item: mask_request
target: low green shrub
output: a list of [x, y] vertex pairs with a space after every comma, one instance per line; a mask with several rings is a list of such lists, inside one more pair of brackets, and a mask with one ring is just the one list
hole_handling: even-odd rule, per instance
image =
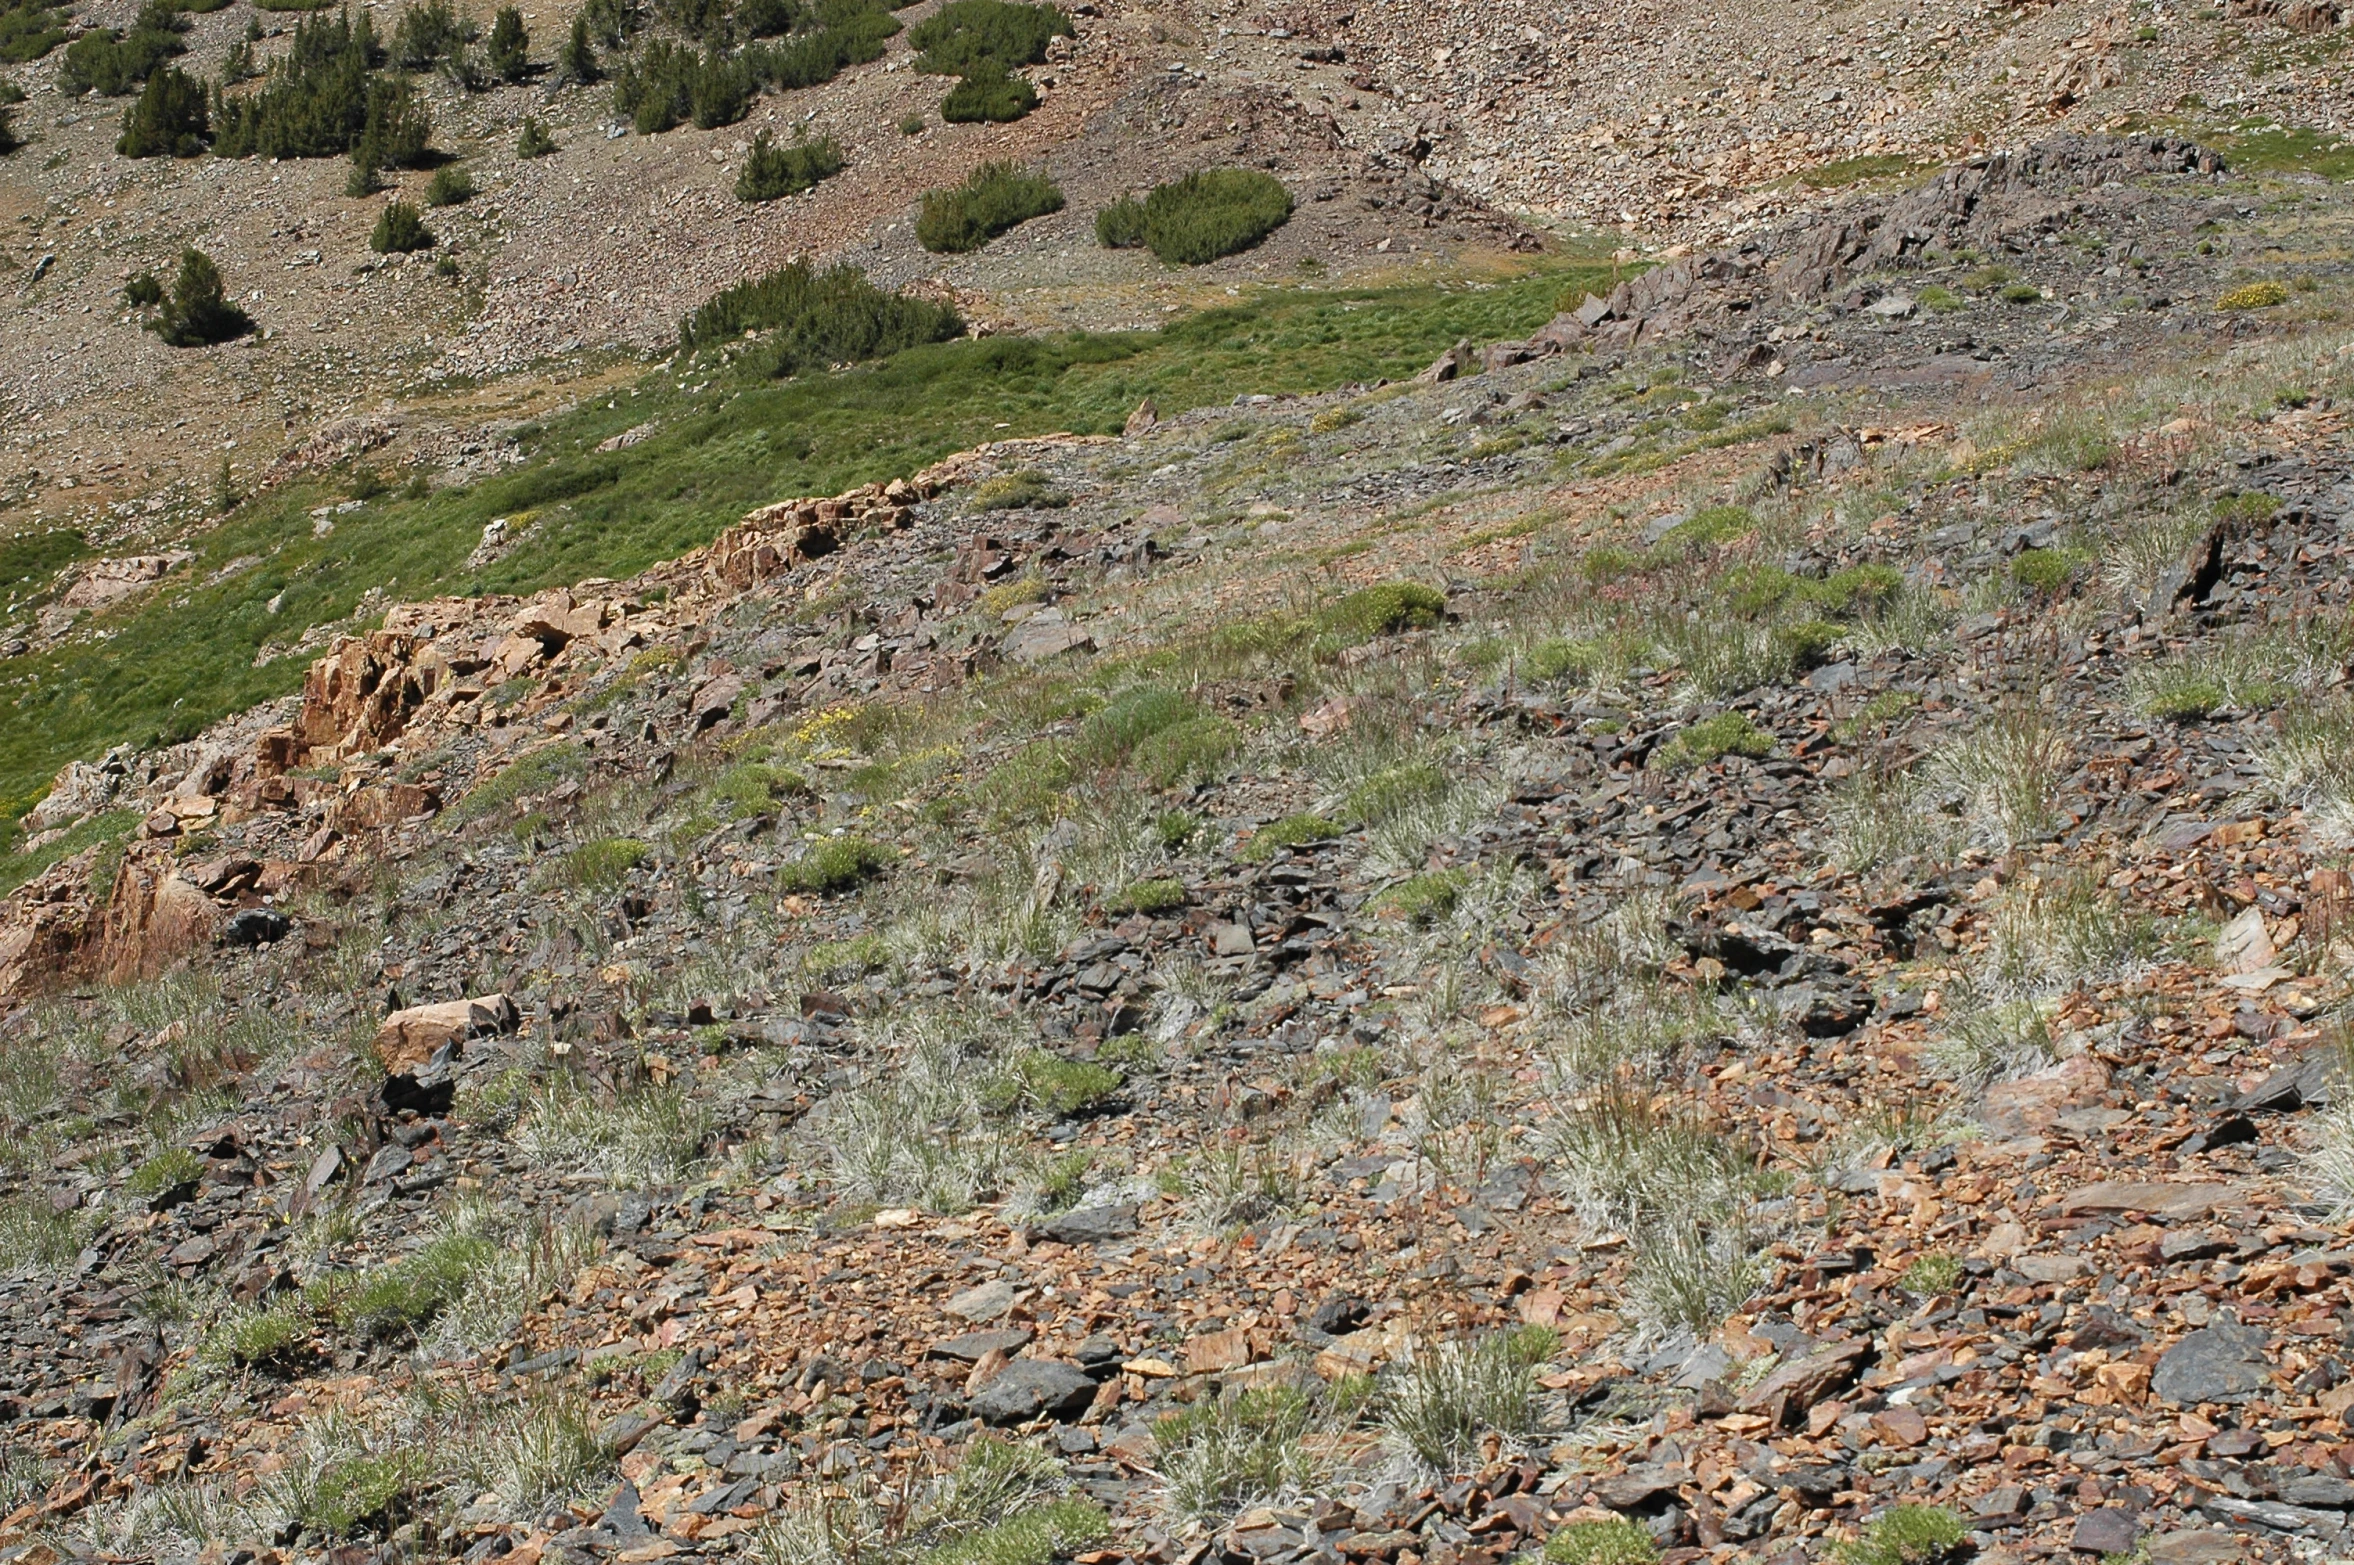
[[1293, 201], [1282, 183], [1264, 172], [1237, 168], [1218, 168], [1199, 171], [1151, 190], [1141, 203], [1126, 199], [1098, 213], [1098, 242], [1111, 247], [1143, 246], [1171, 265], [1200, 265], [1254, 246], [1289, 219]]
[[37, 60], [66, 40], [65, 9], [51, 5], [47, 0], [0, 0], [0, 62], [19, 64]]
[[1690, 770], [1713, 762], [1730, 753], [1758, 759], [1771, 752], [1774, 737], [1754, 723], [1744, 712], [1727, 711], [1688, 725], [1653, 755], [1654, 763], [1671, 770]]
[[923, 248], [936, 253], [964, 253], [976, 250], [1024, 221], [1063, 209], [1063, 192], [1053, 180], [1014, 161], [995, 161], [983, 163], [959, 185], [926, 193], [914, 229]]
[[418, 209], [406, 201], [394, 200], [384, 208], [370, 234], [369, 247], [380, 254], [405, 253], [432, 248], [438, 239], [426, 225]]
[[216, 266], [202, 253], [192, 248], [183, 251], [175, 282], [156, 315], [145, 324], [172, 347], [204, 347], [232, 340], [253, 330], [253, 321], [240, 307], [228, 300], [224, 284]]
[[909, 42], [920, 51], [916, 66], [921, 73], [969, 76], [992, 69], [1002, 72], [1044, 62], [1049, 41], [1056, 36], [1074, 36], [1072, 19], [1056, 6], [1013, 3], [1008, 0], [950, 0], [909, 33]]
[[528, 160], [551, 155], [558, 151], [558, 146], [544, 124], [536, 117], [527, 116], [520, 132], [516, 148], [516, 157]]
[[186, 52], [180, 35], [188, 25], [168, 0], [147, 0], [128, 34], [101, 27], [84, 33], [68, 47], [59, 75], [59, 86], [71, 96], [95, 91], [106, 96], [119, 96], [135, 90], [167, 60]]
[[887, 849], [863, 836], [844, 834], [812, 844], [800, 859], [784, 865], [778, 874], [779, 885], [788, 890], [819, 894], [834, 893], [854, 888], [887, 867], [894, 859]]
[[437, 208], [461, 205], [469, 201], [478, 193], [470, 174], [463, 165], [452, 163], [437, 169], [425, 192], [426, 206]]
[[2011, 575], [2019, 585], [2035, 592], [2052, 595], [2062, 592], [2072, 583], [2085, 563], [2084, 557], [2073, 549], [2025, 549], [2011, 562]]
[[2240, 311], [2273, 307], [2286, 303], [2291, 295], [2287, 285], [2275, 280], [2264, 280], [2243, 285], [2226, 291], [2217, 299], [2217, 308], [2227, 311]]
[[126, 1177], [125, 1188], [130, 1194], [145, 1199], [151, 1199], [192, 1186], [203, 1176], [206, 1166], [202, 1158], [186, 1148], [174, 1147], [158, 1153], [143, 1162]]
[[945, 341], [962, 334], [963, 322], [949, 306], [880, 289], [849, 264], [819, 272], [803, 260], [721, 292], [681, 322], [681, 346], [690, 350], [741, 338], [748, 329], [764, 334], [762, 367], [779, 377], [885, 356], [920, 344]]
[[984, 68], [961, 78], [941, 100], [942, 121], [952, 124], [981, 123], [1006, 123], [1021, 119], [1036, 108], [1039, 98], [1033, 85], [1022, 76], [993, 68]]
[[1923, 1255], [1910, 1266], [1899, 1280], [1905, 1290], [1916, 1295], [1929, 1296], [1950, 1293], [1959, 1284], [1964, 1274], [1962, 1263], [1954, 1256], [1941, 1252]]
[[811, 142], [797, 135], [792, 145], [778, 146], [765, 128], [757, 133], [734, 190], [740, 202], [755, 203], [771, 201], [809, 190], [845, 167], [841, 146], [830, 137]]

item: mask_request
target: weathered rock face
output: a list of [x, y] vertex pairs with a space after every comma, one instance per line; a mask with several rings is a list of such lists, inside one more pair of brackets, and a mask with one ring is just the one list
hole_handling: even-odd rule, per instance
[[201, 888], [183, 876], [168, 854], [152, 851], [127, 853], [117, 872], [94, 965], [112, 983], [155, 977], [216, 940], [226, 914]]
[[71, 761], [60, 771], [48, 794], [23, 818], [22, 826], [29, 835], [62, 828], [108, 807], [124, 783], [124, 769], [119, 760], [92, 764]]
[[782, 572], [832, 553], [859, 531], [900, 530], [908, 524], [911, 508], [937, 491], [921, 477], [859, 488], [833, 498], [789, 500], [758, 509], [715, 539], [705, 554], [705, 571], [713, 582], [737, 591]]

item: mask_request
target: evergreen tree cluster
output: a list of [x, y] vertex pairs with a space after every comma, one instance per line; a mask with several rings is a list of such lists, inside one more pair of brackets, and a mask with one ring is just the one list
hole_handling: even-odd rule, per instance
[[355, 23], [348, 15], [308, 17], [298, 22], [289, 50], [272, 66], [261, 91], [217, 103], [214, 115], [215, 153], [230, 157], [316, 158], [345, 155], [360, 141], [369, 119], [371, 73], [383, 57], [365, 11]]
[[136, 90], [165, 61], [186, 51], [180, 36], [188, 25], [170, 0], [147, 0], [128, 34], [101, 27], [85, 33], [68, 47], [58, 81], [65, 92], [76, 95], [95, 91], [106, 96], [120, 96]]
[[848, 263], [819, 272], [803, 260], [722, 291], [681, 323], [681, 347], [691, 350], [735, 339], [751, 329], [765, 334], [762, 367], [775, 376], [783, 376], [881, 357], [920, 344], [948, 340], [962, 334], [964, 324], [950, 306], [881, 289]]
[[916, 26], [909, 39], [921, 52], [916, 62], [918, 71], [960, 77], [941, 104], [943, 119], [952, 123], [1005, 122], [1022, 118], [1038, 104], [1036, 90], [1016, 71], [1043, 62], [1051, 38], [1075, 35], [1071, 18], [1056, 5], [1015, 3], [1011, 0], [952, 0]]
[[125, 112], [123, 132], [116, 145], [119, 154], [135, 159], [162, 156], [190, 158], [203, 154], [211, 138], [208, 92], [201, 81], [176, 68], [167, 66], [150, 75], [138, 101]]
[[0, 0], [0, 63], [26, 63], [40, 58], [66, 40], [66, 10], [45, 0]]
[[812, 142], [797, 136], [792, 145], [776, 146], [768, 130], [759, 131], [736, 185], [737, 198], [748, 203], [771, 201], [812, 188], [845, 167], [839, 143], [829, 138]]
[[657, 134], [686, 122], [708, 130], [740, 119], [760, 90], [795, 90], [828, 82], [847, 67], [880, 58], [901, 25], [882, 0], [658, 0], [656, 17], [679, 37], [656, 37], [612, 69], [595, 57], [595, 42], [617, 52], [645, 25], [646, 17], [630, 0], [590, 0], [559, 53], [559, 71], [566, 80], [585, 82], [612, 75], [616, 106], [642, 134]]

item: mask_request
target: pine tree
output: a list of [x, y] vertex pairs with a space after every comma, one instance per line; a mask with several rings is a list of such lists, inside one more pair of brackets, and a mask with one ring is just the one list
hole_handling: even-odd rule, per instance
[[576, 14], [567, 41], [559, 48], [557, 60], [559, 79], [566, 83], [581, 85], [592, 84], [601, 78], [602, 73], [590, 35], [585, 14]]
[[500, 80], [511, 83], [523, 81], [529, 72], [528, 37], [520, 11], [511, 5], [503, 7], [497, 12], [487, 45], [487, 63], [492, 74]]
[[438, 240], [424, 222], [417, 208], [404, 201], [395, 200], [386, 206], [370, 236], [370, 247], [379, 253], [403, 253], [432, 248]]
[[176, 68], [166, 67], [151, 75], [139, 99], [125, 113], [123, 131], [117, 146], [118, 154], [135, 159], [168, 155], [185, 159], [201, 155], [210, 139], [210, 118], [206, 88], [201, 82]]
[[558, 146], [542, 122], [535, 117], [527, 117], [518, 140], [516, 155], [520, 158], [529, 159], [550, 155], [558, 151]]
[[201, 252], [192, 248], [183, 251], [176, 280], [156, 319], [148, 326], [172, 347], [202, 347], [232, 340], [253, 330], [253, 320], [227, 297], [223, 281], [214, 263]]

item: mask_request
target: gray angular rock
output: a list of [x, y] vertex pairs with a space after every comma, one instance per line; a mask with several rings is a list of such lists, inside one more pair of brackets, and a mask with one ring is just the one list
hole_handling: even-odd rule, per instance
[[1041, 1226], [1039, 1232], [1045, 1238], [1069, 1245], [1094, 1244], [1133, 1235], [1138, 1231], [1137, 1208], [1133, 1203], [1082, 1208], [1058, 1215]]
[[1096, 1396], [1096, 1381], [1075, 1365], [1044, 1359], [1016, 1359], [971, 1398], [972, 1415], [987, 1423], [1003, 1426], [1023, 1423], [1045, 1414], [1064, 1420], [1086, 1410]]
[[2225, 1320], [2187, 1335], [2161, 1358], [2152, 1377], [2152, 1390], [2158, 1397], [2181, 1406], [2243, 1397], [2264, 1387], [2270, 1381], [2266, 1360], [2267, 1334], [2260, 1329]]
[[2140, 1538], [2141, 1526], [2139, 1512], [2117, 1507], [2104, 1507], [2083, 1513], [2071, 1534], [2070, 1547], [2077, 1552], [2103, 1556], [2129, 1554]]

